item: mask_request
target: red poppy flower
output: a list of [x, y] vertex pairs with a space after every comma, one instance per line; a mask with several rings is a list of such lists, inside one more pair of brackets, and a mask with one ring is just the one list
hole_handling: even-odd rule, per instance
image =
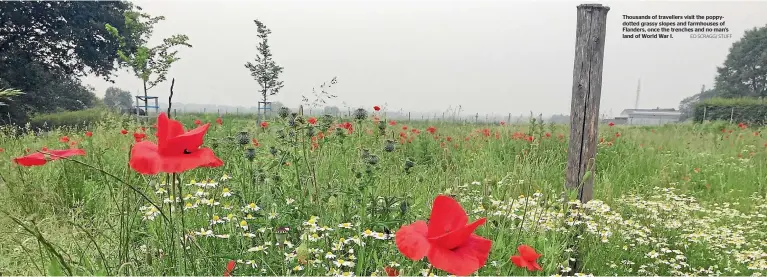
[[257, 139], [255, 138], [252, 139], [252, 144], [256, 147], [260, 146], [260, 145]]
[[475, 229], [484, 224], [486, 219], [482, 218], [469, 224], [467, 214], [457, 201], [447, 196], [439, 195], [434, 201], [430, 218], [428, 223], [419, 220], [409, 225], [402, 226], [397, 232], [395, 242], [400, 252], [411, 260], [421, 260], [425, 255], [433, 266], [454, 275], [465, 276], [471, 275], [486, 263], [491, 247], [492, 241], [474, 234]]
[[193, 169], [200, 167], [217, 167], [223, 165], [223, 161], [220, 160], [211, 149], [201, 147], [203, 139], [210, 124], [207, 123], [185, 133], [182, 123], [171, 119], [163, 112], [158, 116], [157, 136], [158, 140], [157, 144], [146, 140], [136, 143], [131, 150], [131, 155], [129, 163], [131, 168], [140, 173], [152, 175], [160, 172], [171, 173], [178, 173]]
[[317, 123], [317, 119], [314, 117], [312, 117], [308, 119], [308, 123], [313, 125]]
[[388, 277], [389, 276], [399, 276], [399, 273], [397, 269], [390, 267], [389, 268], [388, 266], [384, 268], [384, 270]]
[[223, 275], [224, 276], [232, 276], [233, 270], [235, 269], [236, 263], [234, 260], [230, 260], [227, 264], [226, 270], [225, 271]]
[[608, 125], [609, 126], [611, 127], [615, 125], [615, 123], [613, 122], [609, 122]]
[[66, 143], [70, 141], [69, 137], [67, 136], [64, 136], [60, 137], [59, 141], [63, 143]]
[[372, 108], [376, 111], [380, 111], [381, 108], [379, 106], [375, 106]]
[[85, 134], [86, 137], [92, 137], [93, 133], [90, 131], [86, 131]]
[[38, 166], [46, 164], [49, 161], [76, 156], [83, 156], [87, 153], [82, 149], [67, 149], [65, 150], [46, 150], [45, 153], [41, 152], [36, 152], [32, 154], [20, 157], [14, 158], [14, 162], [20, 165], [29, 167], [30, 166]]
[[135, 133], [133, 134], [135, 142], [139, 142], [143, 140], [146, 136], [146, 134], [144, 133], [133, 132]]
[[436, 127], [431, 126], [427, 128], [427, 132], [432, 133], [430, 134], [435, 134], [437, 129], [436, 128]]
[[396, 121], [392, 120], [389, 122], [390, 127], [391, 126], [395, 126], [397, 124]]
[[519, 267], [528, 269], [530, 271], [538, 271], [542, 270], [541, 266], [537, 263], [537, 259], [542, 255], [537, 253], [536, 253], [535, 249], [527, 245], [521, 245], [518, 247], [519, 255], [511, 257], [511, 261], [517, 266]]
[[500, 124], [501, 126], [505, 126], [506, 124], [506, 122], [505, 121], [501, 121]]
[[194, 124], [199, 126], [200, 125], [202, 124], [201, 120], [197, 119], [195, 119], [194, 122]]
[[220, 125], [224, 124], [223, 123], [223, 121], [221, 117], [220, 117], [216, 119], [216, 123]]
[[125, 135], [129, 132], [125, 129], [122, 129], [121, 132], [121, 134]]
[[262, 129], [263, 127], [264, 129], [268, 127], [269, 123], [268, 125], [268, 122], [264, 121], [263, 122], [262, 121], [260, 125]]

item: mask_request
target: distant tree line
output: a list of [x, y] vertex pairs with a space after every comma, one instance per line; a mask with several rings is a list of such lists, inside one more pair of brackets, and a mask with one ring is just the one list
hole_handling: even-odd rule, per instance
[[682, 121], [693, 117], [696, 104], [714, 98], [754, 98], [764, 100], [767, 96], [767, 26], [746, 31], [743, 37], [732, 45], [723, 65], [717, 68], [717, 74], [713, 88], [702, 88], [700, 92], [682, 100], [679, 107], [682, 114]]

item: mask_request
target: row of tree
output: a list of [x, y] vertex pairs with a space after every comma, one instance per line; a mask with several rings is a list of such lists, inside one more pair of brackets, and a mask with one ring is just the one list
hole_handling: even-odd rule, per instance
[[691, 118], [696, 103], [716, 97], [721, 98], [740, 98], [745, 97], [767, 99], [767, 26], [746, 31], [743, 37], [732, 45], [723, 65], [717, 68], [717, 74], [713, 88], [703, 87], [700, 92], [684, 99], [680, 103], [680, 111], [684, 120]]

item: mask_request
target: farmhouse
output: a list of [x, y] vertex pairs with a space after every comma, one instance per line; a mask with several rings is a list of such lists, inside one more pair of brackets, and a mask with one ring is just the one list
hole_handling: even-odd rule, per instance
[[620, 116], [615, 118], [616, 121], [630, 125], [661, 125], [669, 123], [675, 123], [679, 121], [681, 114], [682, 113], [673, 108], [667, 109], [655, 108], [657, 109], [626, 109], [621, 112]]

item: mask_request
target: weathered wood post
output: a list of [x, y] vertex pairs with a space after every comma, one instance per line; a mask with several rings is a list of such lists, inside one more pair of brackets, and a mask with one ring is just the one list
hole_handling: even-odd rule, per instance
[[731, 110], [731, 114], [729, 123], [731, 124], [733, 123], [734, 113], [734, 107], [732, 107]]
[[[595, 160], [598, 138], [599, 108], [602, 84], [602, 75], [606, 26], [606, 17], [610, 7], [599, 4], [582, 4], [577, 7], [577, 23], [572, 92], [570, 120], [570, 134], [565, 187], [570, 190], [578, 189], [578, 197], [581, 203], [586, 203], [593, 198], [593, 185], [596, 165]], [[583, 263], [580, 256], [577, 237], [584, 231], [582, 225], [573, 228], [570, 247], [571, 251], [570, 266], [573, 270], [569, 272], [562, 272], [561, 275], [571, 275], [575, 272], [581, 272]], [[576, 217], [580, 217], [579, 209], [573, 207], [568, 213], [576, 212]]]
[[[602, 85], [602, 77], [604, 50], [604, 43], [606, 32], [606, 19], [609, 7], [598, 4], [582, 4], [577, 7], [577, 23], [571, 106], [570, 133], [565, 187], [569, 189], [578, 189], [578, 198], [584, 204], [593, 198], [593, 185], [598, 136], [599, 109]], [[591, 177], [583, 180], [587, 171], [591, 171]]]

